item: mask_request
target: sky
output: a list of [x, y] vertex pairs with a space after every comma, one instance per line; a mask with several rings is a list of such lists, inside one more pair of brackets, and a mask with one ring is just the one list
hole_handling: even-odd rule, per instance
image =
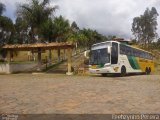
[[[104, 35], [115, 35], [122, 38], [129, 39], [134, 37], [132, 34], [131, 29], [134, 16], [135, 17], [139, 16], [144, 13], [144, 12], [147, 7], [151, 9], [151, 7], [155, 7], [160, 15], [160, 1], [160, 0], [50, 0], [52, 6], [57, 5], [58, 5], [58, 9], [56, 10], [56, 14], [57, 16], [61, 15], [70, 20], [70, 22], [71, 22], [75, 21], [81, 29], [84, 28], [89, 28], [97, 30], [100, 33]], [[3, 14], [9, 17], [14, 21], [16, 18], [16, 7], [18, 3], [28, 3], [27, 0], [1, 0], [6, 6], [6, 12]], [[160, 37], [160, 16], [158, 18], [158, 22], [159, 26], [157, 31]]]

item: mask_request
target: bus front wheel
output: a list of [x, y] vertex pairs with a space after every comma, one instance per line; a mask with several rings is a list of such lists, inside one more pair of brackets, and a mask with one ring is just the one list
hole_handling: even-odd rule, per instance
[[107, 75], [109, 74], [105, 73], [100, 74], [103, 76], [101, 77], [107, 77]]
[[127, 67], [123, 66], [121, 68], [121, 75], [122, 77], [126, 75], [126, 68]]

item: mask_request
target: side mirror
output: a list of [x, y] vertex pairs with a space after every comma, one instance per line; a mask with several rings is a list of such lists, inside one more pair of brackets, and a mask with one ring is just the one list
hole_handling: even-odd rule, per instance
[[84, 52], [84, 57], [87, 59], [89, 59], [89, 56], [90, 50], [88, 50]]
[[111, 54], [111, 46], [108, 46], [107, 50], [108, 48], [108, 53]]

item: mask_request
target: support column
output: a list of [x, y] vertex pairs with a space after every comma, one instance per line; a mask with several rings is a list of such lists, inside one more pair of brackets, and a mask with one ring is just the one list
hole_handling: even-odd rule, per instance
[[62, 59], [66, 60], [66, 49], [64, 49], [64, 58]]
[[59, 47], [57, 51], [58, 55], [58, 62], [61, 62], [60, 54], [60, 50]]
[[9, 59], [7, 59], [8, 63], [6, 67], [8, 68], [6, 68], [7, 70], [7, 74], [11, 74], [11, 63], [10, 65], [11, 61], [11, 55], [12, 57], [11, 53], [12, 55], [11, 50], [7, 51], [9, 52]]
[[41, 71], [41, 48], [38, 48], [38, 69], [36, 70]]
[[11, 53], [12, 54], [10, 50], [9, 52], [9, 59], [8, 61], [10, 64], [11, 60], [11, 55], [12, 57]]
[[49, 51], [49, 61], [48, 61], [51, 66], [52, 62], [52, 50], [51, 49], [47, 50]]
[[65, 74], [69, 75], [73, 75], [72, 68], [71, 70], [72, 64], [71, 58], [72, 56], [72, 50], [73, 49], [69, 48], [67, 50], [68, 63], [68, 72]]

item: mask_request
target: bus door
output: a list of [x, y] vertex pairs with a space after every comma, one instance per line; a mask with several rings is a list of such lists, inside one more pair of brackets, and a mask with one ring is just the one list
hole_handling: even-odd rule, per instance
[[111, 56], [111, 64], [117, 64], [118, 62], [118, 43], [112, 42]]

